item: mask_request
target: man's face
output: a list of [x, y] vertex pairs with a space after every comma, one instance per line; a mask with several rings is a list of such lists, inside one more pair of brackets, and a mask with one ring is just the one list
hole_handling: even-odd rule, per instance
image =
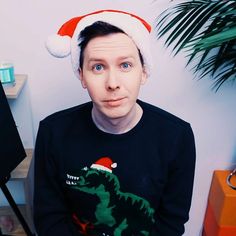
[[137, 47], [131, 39], [126, 35], [122, 33], [116, 33], [105, 36], [97, 37], [89, 41], [84, 51], [84, 58], [83, 67], [80, 71], [80, 75], [82, 86], [87, 89], [90, 96], [93, 102], [93, 109], [95, 109], [97, 113], [110, 119], [122, 118], [133, 112], [139, 92], [140, 86], [145, 83], [147, 76], [141, 63]]

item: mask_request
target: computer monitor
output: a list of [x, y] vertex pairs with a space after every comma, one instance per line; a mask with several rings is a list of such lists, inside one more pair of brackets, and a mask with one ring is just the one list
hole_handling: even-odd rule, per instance
[[6, 177], [8, 177], [10, 174], [17, 166], [26, 156], [26, 154], [21, 140], [14, 120], [3, 88], [1, 82], [0, 83], [0, 184], [5, 181]]

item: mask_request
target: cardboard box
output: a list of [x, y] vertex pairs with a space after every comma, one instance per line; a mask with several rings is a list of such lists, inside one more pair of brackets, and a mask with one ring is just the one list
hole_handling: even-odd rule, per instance
[[[236, 191], [229, 187], [226, 181], [227, 177], [230, 173], [230, 171], [220, 170], [216, 170], [218, 171], [214, 171], [212, 182], [209, 195], [207, 208], [204, 221], [203, 236], [236, 236]], [[231, 180], [231, 184], [236, 185], [236, 176], [232, 176]]]

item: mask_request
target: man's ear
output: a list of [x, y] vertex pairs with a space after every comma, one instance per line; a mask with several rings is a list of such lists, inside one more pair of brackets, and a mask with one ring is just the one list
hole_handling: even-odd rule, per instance
[[83, 76], [83, 72], [81, 68], [78, 69], [78, 70], [80, 82], [81, 82], [82, 87], [86, 89], [87, 87]]
[[145, 84], [145, 83], [147, 80], [148, 76], [146, 71], [146, 67], [144, 65], [143, 68], [141, 81], [141, 85]]

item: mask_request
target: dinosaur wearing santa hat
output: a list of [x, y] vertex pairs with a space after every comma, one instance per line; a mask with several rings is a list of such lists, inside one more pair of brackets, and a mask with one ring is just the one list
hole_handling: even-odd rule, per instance
[[[93, 235], [97, 231], [93, 231], [95, 227], [100, 225], [106, 229], [103, 235], [112, 235], [117, 236], [128, 235], [132, 235], [133, 232], [137, 232], [137, 235], [141, 235], [145, 236], [149, 235], [148, 231], [154, 223], [154, 210], [148, 201], [134, 194], [120, 191], [120, 184], [117, 176], [112, 171], [117, 167], [117, 163], [114, 163], [110, 157], [102, 157], [90, 166], [90, 168], [86, 167], [84, 168], [76, 174], [72, 175], [67, 174], [67, 178], [66, 183], [68, 187], [86, 194], [88, 194], [87, 200], [88, 202], [89, 196], [97, 196], [97, 201], [94, 214], [96, 220], [93, 222], [86, 221], [79, 213], [73, 213], [74, 222], [78, 225], [80, 233], [84, 235]], [[134, 224], [133, 218], [134, 216], [138, 219], [138, 223]], [[91, 202], [92, 205], [95, 202]]]

